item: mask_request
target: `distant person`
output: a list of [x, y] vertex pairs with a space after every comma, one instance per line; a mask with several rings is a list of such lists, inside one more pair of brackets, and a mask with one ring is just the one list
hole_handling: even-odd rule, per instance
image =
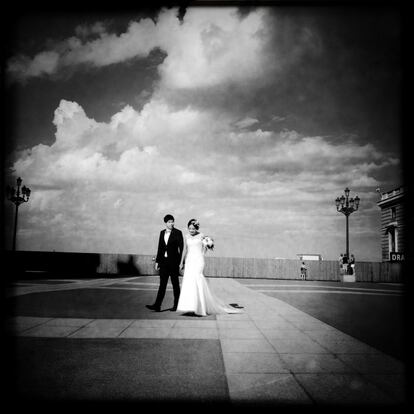
[[348, 274], [353, 275], [355, 272], [355, 258], [353, 254], [351, 254], [351, 255], [348, 266]]
[[301, 266], [300, 270], [301, 268], [301, 278], [302, 280], [306, 280], [307, 272], [307, 268], [305, 264], [305, 262], [302, 262]]
[[348, 257], [345, 253], [343, 256], [343, 270], [346, 275], [348, 272]]
[[147, 308], [154, 311], [159, 312], [161, 311], [161, 305], [164, 298], [169, 277], [171, 277], [171, 282], [173, 287], [174, 301], [174, 306], [169, 310], [174, 311], [176, 310], [180, 294], [179, 275], [179, 268], [183, 252], [183, 236], [181, 231], [174, 228], [175, 220], [173, 216], [168, 214], [164, 217], [164, 221], [166, 228], [160, 232], [157, 254], [155, 260], [155, 269], [160, 271], [160, 283], [156, 299], [153, 305], [146, 305]]

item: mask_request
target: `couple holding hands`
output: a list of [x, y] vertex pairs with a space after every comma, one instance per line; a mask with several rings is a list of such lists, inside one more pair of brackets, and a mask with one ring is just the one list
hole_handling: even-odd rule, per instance
[[[156, 299], [153, 305], [146, 305], [147, 308], [157, 312], [161, 312], [161, 305], [164, 298], [169, 277], [173, 286], [174, 306], [169, 310], [200, 316], [206, 316], [212, 314], [235, 313], [242, 313], [237, 305], [224, 305], [212, 292], [203, 273], [205, 262], [205, 254], [208, 249], [213, 249], [214, 243], [212, 239], [204, 235], [199, 231], [200, 225], [196, 219], [191, 219], [188, 223], [188, 233], [184, 238], [182, 232], [174, 227], [175, 221], [173, 216], [169, 214], [163, 218], [166, 228], [160, 232], [155, 267], [160, 273], [160, 283]], [[179, 274], [184, 269], [182, 284], [180, 291]]]

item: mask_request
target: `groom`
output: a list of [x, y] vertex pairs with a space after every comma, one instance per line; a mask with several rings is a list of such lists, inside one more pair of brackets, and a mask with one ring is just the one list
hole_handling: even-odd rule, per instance
[[168, 213], [164, 218], [166, 228], [160, 232], [157, 254], [155, 264], [155, 269], [159, 270], [160, 278], [160, 283], [157, 296], [154, 305], [145, 305], [149, 309], [157, 312], [161, 312], [161, 304], [164, 298], [169, 277], [171, 277], [171, 282], [173, 287], [174, 299], [174, 306], [169, 310], [176, 311], [180, 293], [179, 278], [179, 266], [183, 249], [183, 236], [181, 231], [174, 228], [174, 217]]

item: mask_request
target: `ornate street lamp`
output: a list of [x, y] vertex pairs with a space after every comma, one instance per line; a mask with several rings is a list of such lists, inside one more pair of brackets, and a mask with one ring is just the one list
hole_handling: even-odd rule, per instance
[[18, 211], [19, 205], [25, 202], [28, 202], [30, 197], [31, 191], [28, 187], [24, 186], [20, 189], [21, 184], [23, 180], [19, 177], [16, 181], [17, 181], [17, 188], [12, 187], [8, 186], [6, 188], [6, 193], [8, 200], [12, 201], [15, 205], [15, 219], [13, 239], [13, 251], [17, 250], [16, 249], [16, 239], [17, 227]]
[[335, 201], [336, 207], [338, 212], [340, 212], [344, 214], [346, 218], [346, 255], [349, 260], [349, 215], [355, 211], [357, 211], [359, 206], [360, 199], [357, 195], [355, 198], [349, 198], [350, 191], [348, 187], [344, 191], [346, 196], [337, 197]]

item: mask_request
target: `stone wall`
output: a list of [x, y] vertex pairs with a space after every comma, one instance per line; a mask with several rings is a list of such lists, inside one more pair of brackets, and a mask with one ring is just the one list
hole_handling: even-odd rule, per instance
[[[14, 280], [17, 273], [19, 277], [31, 278], [48, 276], [53, 278], [74, 277], [100, 277], [117, 275], [122, 276], [158, 275], [154, 268], [153, 255], [114, 254], [86, 253], [51, 252], [17, 251], [17, 252], [6, 252], [6, 259], [9, 277]], [[300, 260], [278, 259], [233, 258], [206, 256], [205, 276], [214, 277], [255, 278], [286, 279], [300, 279]], [[356, 282], [381, 282], [398, 283], [402, 282], [402, 269], [403, 263], [377, 262], [357, 262], [355, 268]], [[307, 280], [332, 281], [341, 281], [341, 276], [338, 261], [306, 261], [308, 272]]]

